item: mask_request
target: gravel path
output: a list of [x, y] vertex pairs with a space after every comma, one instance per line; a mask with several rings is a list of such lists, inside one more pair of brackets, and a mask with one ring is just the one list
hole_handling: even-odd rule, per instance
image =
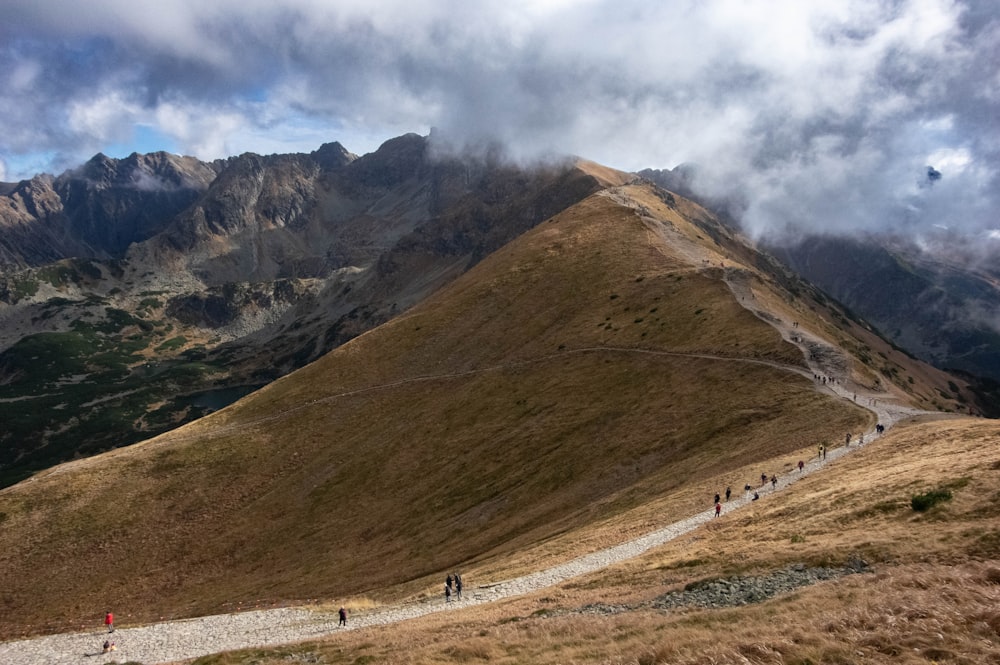
[[[302, 608], [286, 608], [217, 615], [117, 630], [111, 637], [117, 645], [117, 652], [101, 655], [101, 645], [108, 636], [103, 630], [46, 636], [27, 640], [0, 643], [0, 663], [23, 665], [71, 665], [83, 663], [98, 664], [134, 661], [147, 665], [180, 661], [229, 650], [271, 646], [318, 638], [340, 631], [389, 624], [438, 612], [452, 611], [533, 592], [641, 555], [649, 550], [690, 532], [713, 518], [714, 510], [709, 509], [633, 540], [521, 577], [466, 589], [463, 599], [447, 603], [441, 597], [389, 607], [350, 617], [347, 628], [339, 628], [337, 614]], [[762, 496], [781, 490], [859, 447], [855, 445], [830, 449], [824, 461], [813, 456], [801, 473], [796, 470], [779, 478], [776, 489], [763, 492]], [[869, 407], [878, 414], [880, 422], [888, 428], [900, 419], [921, 412], [880, 401], [879, 405]], [[738, 510], [751, 500], [738, 491], [725, 506], [726, 513]], [[867, 445], [879, 436], [871, 430], [863, 437]], [[835, 387], [848, 400], [846, 390]]]

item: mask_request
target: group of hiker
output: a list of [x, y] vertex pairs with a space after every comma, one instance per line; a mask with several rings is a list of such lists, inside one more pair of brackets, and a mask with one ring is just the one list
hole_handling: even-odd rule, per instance
[[[773, 489], [776, 489], [778, 480], [775, 474], [768, 475], [762, 472], [760, 479], [760, 487], [765, 487], [769, 481]], [[747, 483], [744, 488], [745, 496], [756, 502], [760, 497], [759, 492], [754, 489], [751, 484]], [[720, 517], [722, 509], [721, 495], [717, 492], [714, 496], [715, 517]], [[818, 445], [818, 459], [821, 461], [826, 459], [827, 451], [827, 445], [822, 444]], [[884, 433], [886, 427], [880, 423], [874, 427], [877, 435]], [[797, 463], [797, 468], [800, 473], [804, 472], [805, 462], [800, 459]], [[845, 445], [850, 446], [853, 436], [850, 432], [845, 435]], [[725, 491], [725, 501], [729, 502], [731, 494], [731, 488], [727, 487]], [[864, 445], [864, 433], [857, 435], [858, 445]]]
[[[749, 482], [744, 486], [745, 496], [753, 501], [760, 499], [759, 492], [755, 491]], [[777, 482], [777, 476], [772, 474], [769, 479], [767, 473], [761, 473], [761, 487], [765, 486], [769, 481], [772, 485], [772, 489], [776, 488]], [[717, 492], [714, 496], [715, 512], [715, 517], [721, 516], [722, 508], [722, 497]], [[732, 489], [728, 485], [725, 490], [725, 501], [727, 502], [731, 499]]]
[[453, 594], [453, 587], [456, 600], [461, 600], [462, 596], [463, 583], [461, 577], [457, 572], [454, 575], [450, 574], [447, 576], [444, 589], [445, 602], [450, 602]]

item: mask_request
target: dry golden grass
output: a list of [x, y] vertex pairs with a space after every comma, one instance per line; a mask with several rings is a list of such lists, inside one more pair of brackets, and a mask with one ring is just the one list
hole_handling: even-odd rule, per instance
[[[643, 529], [658, 513], [674, 518], [699, 510], [721, 479], [745, 477], [744, 467], [766, 460], [776, 465], [872, 422], [870, 413], [816, 392], [810, 382], [779, 367], [804, 365], [801, 353], [735, 300], [718, 270], [705, 270], [649, 232], [649, 222], [605, 196], [593, 196], [510, 244], [422, 305], [218, 414], [146, 443], [63, 466], [0, 493], [1, 637], [87, 626], [112, 606], [124, 624], [269, 605], [362, 596], [381, 603], [437, 587], [441, 572], [461, 566], [477, 575], [505, 576], [544, 561], [561, 560]], [[681, 214], [647, 197], [650, 211], [716, 251]]]
[[[271, 665], [302, 657], [316, 663], [672, 663], [683, 664], [958, 663], [1000, 663], [1000, 453], [994, 445], [1000, 425], [990, 421], [954, 420], [908, 425], [748, 509], [709, 523], [702, 530], [619, 566], [523, 598], [385, 627], [340, 634], [327, 641], [273, 650], [224, 654], [195, 661], [200, 665]], [[760, 604], [737, 608], [652, 611], [642, 603], [699, 579], [773, 570], [794, 562], [837, 565], [858, 552], [874, 566], [872, 572], [809, 586]], [[953, 499], [921, 515], [909, 509], [909, 499], [915, 493], [942, 486], [952, 487]], [[579, 610], [597, 601], [633, 607], [615, 615], [585, 614]]]

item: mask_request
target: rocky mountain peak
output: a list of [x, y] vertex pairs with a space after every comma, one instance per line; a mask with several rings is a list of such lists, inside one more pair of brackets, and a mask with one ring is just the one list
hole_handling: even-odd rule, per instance
[[333, 170], [346, 165], [359, 158], [348, 151], [338, 142], [322, 144], [319, 149], [311, 153], [311, 156], [323, 170]]
[[362, 183], [369, 186], [394, 186], [419, 173], [426, 160], [427, 152], [427, 139], [417, 134], [410, 133], [386, 141], [374, 152], [359, 158], [353, 163], [353, 169]]
[[165, 191], [181, 189], [191, 189], [203, 191], [217, 175], [215, 166], [192, 157], [184, 157], [161, 151], [147, 154], [134, 153], [123, 159], [115, 159], [99, 153], [79, 168], [65, 173], [56, 179], [66, 187], [73, 187], [69, 183], [83, 184], [92, 189], [123, 188], [144, 191]]

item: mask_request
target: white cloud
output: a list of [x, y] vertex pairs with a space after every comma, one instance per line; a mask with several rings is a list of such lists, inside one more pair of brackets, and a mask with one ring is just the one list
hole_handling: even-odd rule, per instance
[[[365, 2], [230, 0], [164, 0], [156, 4], [101, 0], [71, 6], [56, 0], [9, 0], [0, 30], [0, 115], [6, 119], [0, 151], [10, 165], [12, 156], [51, 150], [59, 163], [88, 157], [105, 143], [122, 141], [135, 123], [146, 123], [187, 153], [208, 159], [242, 151], [309, 150], [336, 139], [355, 152], [368, 151], [390, 136], [437, 127], [456, 144], [500, 138], [520, 157], [573, 152], [626, 170], [698, 162], [705, 190], [744, 200], [749, 221], [760, 232], [799, 223], [838, 229], [892, 225], [994, 228], [1000, 192], [1000, 137], [993, 126], [1000, 113], [1000, 77], [986, 64], [1000, 58], [1000, 6], [976, 0], [843, 0], [813, 4], [789, 0], [680, 0], [668, 3], [623, 3], [607, 0], [485, 1], [370, 0]], [[928, 164], [943, 172], [934, 188], [916, 187]]]

